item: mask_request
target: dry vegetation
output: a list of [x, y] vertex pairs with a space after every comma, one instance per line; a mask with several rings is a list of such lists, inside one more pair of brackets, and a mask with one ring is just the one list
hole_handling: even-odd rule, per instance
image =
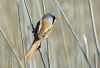
[[[99, 36], [100, 30], [100, 5], [100, 1], [98, 0], [0, 0], [0, 68], [100, 68], [100, 48], [99, 44], [100, 40], [100, 34]], [[40, 20], [44, 13], [46, 13], [47, 12], [51, 12], [60, 17], [60, 20], [56, 21], [51, 35], [44, 43], [41, 43], [42, 46], [40, 50], [36, 52], [36, 53], [33, 58], [32, 61], [29, 62], [24, 59], [24, 55], [30, 46], [34, 38], [32, 31], [32, 24], [35, 26], [38, 20]]]

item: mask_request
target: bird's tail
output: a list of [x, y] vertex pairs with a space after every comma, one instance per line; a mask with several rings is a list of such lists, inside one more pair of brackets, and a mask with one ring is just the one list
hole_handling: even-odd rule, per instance
[[31, 47], [27, 53], [26, 52], [25, 59], [27, 60], [31, 60], [32, 58], [32, 57], [36, 51], [40, 43], [38, 39], [37, 41], [34, 41], [33, 45]]

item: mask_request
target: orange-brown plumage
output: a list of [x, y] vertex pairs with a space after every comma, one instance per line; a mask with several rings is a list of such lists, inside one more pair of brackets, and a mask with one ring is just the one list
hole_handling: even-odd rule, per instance
[[36, 51], [38, 47], [39, 46], [42, 39], [43, 39], [42, 36], [43, 33], [46, 32], [45, 35], [44, 39], [45, 37], [45, 39], [48, 38], [49, 35], [51, 31], [52, 25], [52, 24], [48, 22], [50, 21], [43, 20], [41, 25], [42, 25], [39, 32], [38, 31], [37, 36], [34, 40], [33, 44], [25, 56], [25, 59], [30, 60], [32, 59], [32, 57]]
[[31, 47], [25, 56], [26, 61], [27, 60], [31, 60], [33, 55], [34, 55], [35, 52], [38, 47], [38, 46], [40, 42], [40, 40], [37, 40], [35, 39], [32, 46]]
[[56, 18], [57, 20], [57, 17], [56, 17], [50, 13], [46, 14], [45, 14], [42, 19], [42, 20], [37, 23], [38, 25], [37, 24], [35, 35], [34, 33], [35, 38], [32, 45], [27, 53], [26, 52], [25, 59], [30, 60], [32, 59], [32, 57], [35, 53], [37, 49], [41, 42], [41, 40], [46, 39], [47, 39], [51, 32], [53, 25], [53, 24]]
[[[51, 30], [52, 26], [52, 24], [47, 20], [43, 20], [41, 25], [42, 25], [40, 30], [37, 34], [37, 36], [41, 38], [42, 34], [43, 34], [47, 32], [49, 31], [47, 30]], [[45, 34], [45, 35], [46, 35], [47, 34]]]

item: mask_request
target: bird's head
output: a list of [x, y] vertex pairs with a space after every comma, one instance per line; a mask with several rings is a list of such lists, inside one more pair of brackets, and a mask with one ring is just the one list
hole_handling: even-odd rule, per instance
[[51, 13], [47, 13], [43, 16], [42, 20], [45, 19], [49, 20], [53, 25], [55, 21], [55, 20], [60, 18], [58, 17], [57, 17]]

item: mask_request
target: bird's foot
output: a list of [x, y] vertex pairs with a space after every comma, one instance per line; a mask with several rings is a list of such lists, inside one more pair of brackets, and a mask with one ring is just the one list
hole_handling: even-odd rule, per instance
[[37, 50], [41, 48], [41, 45], [39, 45], [37, 49]]

